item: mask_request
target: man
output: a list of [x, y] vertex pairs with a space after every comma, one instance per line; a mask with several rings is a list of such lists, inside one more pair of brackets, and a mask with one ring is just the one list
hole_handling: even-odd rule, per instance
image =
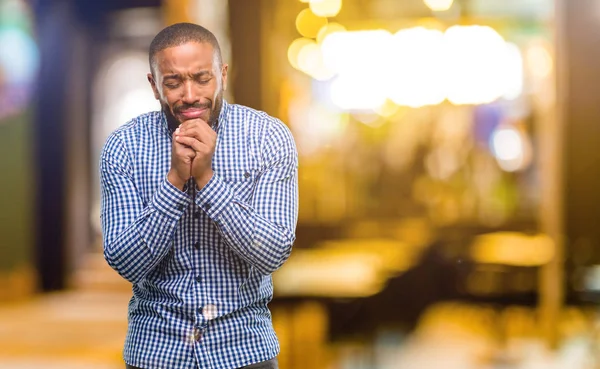
[[166, 27], [152, 41], [149, 52], [150, 67], [149, 82], [163, 109], [139, 116], [109, 135], [100, 158], [102, 205], [101, 213], [105, 258], [111, 267], [133, 284], [133, 296], [129, 304], [129, 324], [124, 351], [127, 368], [160, 369], [229, 368], [277, 368], [278, 344], [267, 305], [273, 294], [271, 274], [283, 264], [291, 252], [297, 219], [297, 153], [292, 136], [284, 124], [262, 112], [223, 101], [223, 92], [227, 86], [227, 64], [223, 64], [218, 42], [211, 32], [198, 25], [183, 23]]

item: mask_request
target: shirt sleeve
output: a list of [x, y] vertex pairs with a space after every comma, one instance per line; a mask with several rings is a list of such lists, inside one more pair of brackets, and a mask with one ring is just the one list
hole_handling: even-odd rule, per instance
[[254, 267], [260, 274], [269, 275], [282, 266], [290, 255], [295, 236], [298, 213], [298, 155], [292, 135], [282, 123], [280, 127], [268, 138], [263, 150], [263, 156], [266, 160], [266, 167], [258, 177], [250, 204], [242, 201], [230, 187], [215, 173], [210, 181], [198, 192], [195, 201], [217, 225], [227, 245]]
[[101, 214], [101, 222], [103, 237], [104, 256], [109, 265], [123, 277], [134, 284], [140, 282], [161, 260], [170, 250], [176, 226], [190, 200], [188, 196], [175, 187], [165, 178], [149, 203], [144, 204], [133, 182], [130, 159], [122, 142], [117, 135], [113, 134], [108, 139], [100, 158]]

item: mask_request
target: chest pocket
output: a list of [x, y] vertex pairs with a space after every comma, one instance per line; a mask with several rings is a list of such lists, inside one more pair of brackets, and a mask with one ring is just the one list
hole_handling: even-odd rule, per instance
[[257, 176], [257, 170], [251, 169], [230, 169], [222, 171], [219, 173], [224, 183], [226, 183], [235, 193], [238, 198], [244, 202], [251, 203]]

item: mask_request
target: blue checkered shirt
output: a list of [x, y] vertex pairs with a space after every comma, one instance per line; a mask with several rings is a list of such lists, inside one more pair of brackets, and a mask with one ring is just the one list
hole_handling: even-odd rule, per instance
[[279, 345], [267, 304], [272, 299], [273, 289], [271, 274], [283, 264], [290, 254], [294, 240], [298, 209], [297, 186], [297, 152], [292, 135], [284, 124], [262, 112], [225, 102], [216, 126], [217, 142], [212, 164], [214, 176], [204, 188], [182, 192], [166, 180], [170, 165], [172, 139], [164, 114], [160, 111], [144, 114], [123, 125], [110, 135], [103, 149], [100, 160], [101, 194], [101, 216], [104, 241], [104, 255], [109, 265], [133, 285], [133, 296], [129, 302], [128, 331], [124, 348], [124, 359], [128, 364], [146, 369], [235, 368], [270, 359], [278, 355]]

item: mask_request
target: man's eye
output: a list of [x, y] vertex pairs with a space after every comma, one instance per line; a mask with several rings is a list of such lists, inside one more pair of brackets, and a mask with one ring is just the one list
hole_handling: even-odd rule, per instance
[[173, 89], [178, 87], [179, 85], [180, 84], [170, 83], [169, 84], [165, 84], [166, 87], [170, 89]]
[[199, 82], [200, 84], [205, 85], [209, 83], [211, 79], [206, 79], [204, 80], [199, 80]]

